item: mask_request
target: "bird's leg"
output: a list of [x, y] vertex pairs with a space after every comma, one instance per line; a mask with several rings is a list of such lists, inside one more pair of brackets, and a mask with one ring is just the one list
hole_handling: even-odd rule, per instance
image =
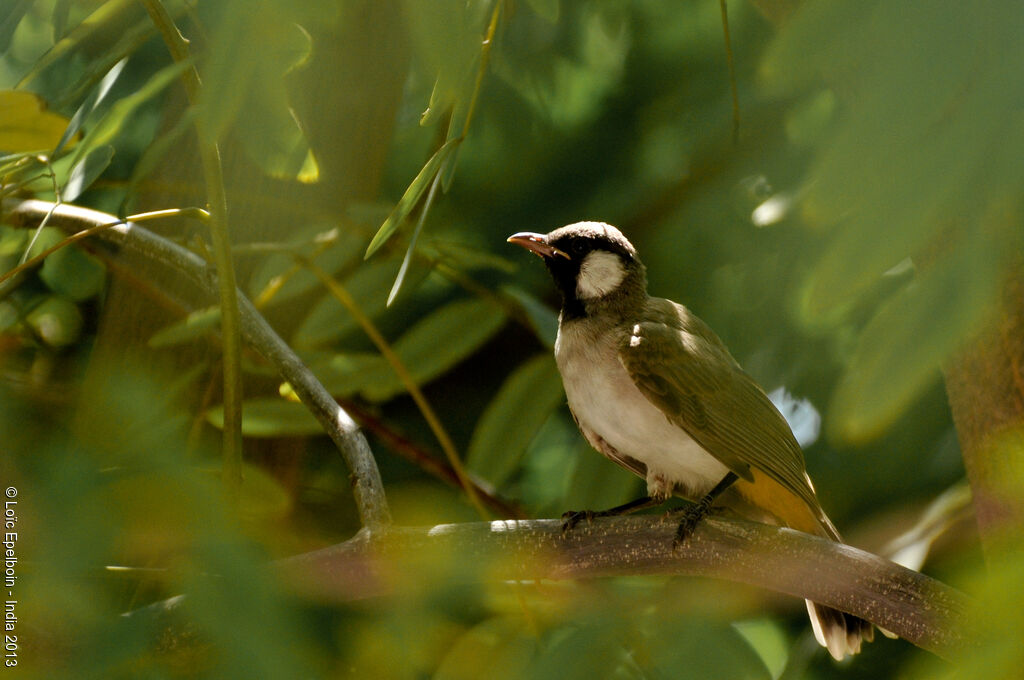
[[602, 511], [568, 511], [562, 514], [562, 533], [564, 534], [570, 531], [582, 520], [590, 521], [595, 518], [628, 514], [663, 502], [648, 495], [630, 502]]
[[738, 479], [737, 475], [730, 471], [715, 487], [696, 503], [688, 507], [685, 511], [676, 532], [672, 547], [677, 547], [686, 541], [693, 532], [698, 524], [707, 514], [715, 499]]

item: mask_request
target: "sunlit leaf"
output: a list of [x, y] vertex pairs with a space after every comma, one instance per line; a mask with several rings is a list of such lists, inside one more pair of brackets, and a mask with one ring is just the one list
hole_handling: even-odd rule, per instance
[[44, 152], [54, 147], [60, 139], [69, 121], [64, 117], [46, 110], [45, 102], [33, 93], [21, 91], [3, 90], [0, 94], [0, 150], [10, 153], [31, 152], [37, 151]]
[[220, 307], [213, 306], [191, 312], [183, 319], [161, 329], [152, 335], [147, 343], [149, 347], [158, 348], [171, 346], [195, 340], [206, 336], [212, 331], [219, 328], [220, 320]]
[[102, 79], [97, 87], [92, 90], [89, 95], [76, 111], [51, 155], [56, 158], [72, 140], [76, 139], [83, 123], [86, 119], [103, 101], [127, 64], [127, 59], [125, 58], [115, 64]]
[[110, 145], [104, 145], [91, 150], [72, 167], [70, 174], [61, 194], [62, 200], [69, 202], [75, 201], [108, 167], [114, 155], [114, 148]]
[[387, 219], [374, 236], [366, 251], [365, 257], [369, 258], [374, 253], [391, 237], [415, 206], [424, 192], [440, 169], [443, 162], [458, 144], [458, 139], [448, 141], [435, 152], [423, 167], [409, 186]]
[[[244, 436], [257, 438], [266, 437], [286, 437], [321, 434], [323, 430], [321, 426], [305, 406], [300, 403], [274, 398], [258, 398], [244, 401], [242, 411], [242, 431]], [[215, 427], [223, 429], [223, 405], [218, 405], [207, 410], [205, 419]]]
[[499, 487], [507, 481], [538, 431], [551, 414], [564, 400], [561, 378], [552, 356], [544, 353], [524, 362], [509, 376], [488, 404], [473, 433], [466, 456], [467, 468]]
[[241, 94], [243, 101], [241, 108], [246, 112], [235, 120], [235, 128], [247, 154], [265, 173], [272, 177], [309, 183], [316, 182], [319, 177], [319, 168], [304, 132], [291, 107], [285, 81], [285, 74], [308, 59], [311, 49], [310, 36], [296, 24], [282, 26], [274, 24], [264, 27], [264, 39], [260, 47], [259, 60], [255, 65], [257, 72], [248, 90]]
[[157, 72], [140, 88], [133, 93], [118, 100], [87, 134], [77, 148], [74, 157], [76, 162], [93, 150], [109, 143], [126, 127], [135, 111], [145, 103], [155, 97], [167, 87], [178, 79], [185, 69], [191, 66], [189, 62], [177, 62], [167, 66]]

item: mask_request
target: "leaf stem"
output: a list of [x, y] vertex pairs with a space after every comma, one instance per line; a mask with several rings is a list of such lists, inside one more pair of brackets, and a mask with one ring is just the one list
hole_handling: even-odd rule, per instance
[[[223, 479], [230, 497], [237, 497], [242, 478], [242, 450], [241, 417], [242, 387], [240, 363], [240, 342], [238, 301], [228, 228], [228, 210], [219, 145], [206, 133], [203, 116], [195, 116], [195, 122], [199, 151], [209, 207], [209, 224], [214, 260], [218, 275], [217, 283], [221, 313], [223, 368], [224, 433], [222, 445], [223, 453]], [[180, 62], [190, 60], [188, 44], [160, 0], [140, 0], [160, 33], [174, 61]], [[183, 80], [190, 103], [194, 107], [198, 100], [201, 82], [194, 65], [184, 71]]]
[[444, 451], [449, 462], [472, 505], [484, 520], [489, 516], [477, 493], [475, 486], [465, 470], [454, 444], [440, 420], [404, 363], [373, 323], [346, 289], [325, 271], [310, 260], [297, 256], [305, 267], [318, 278], [333, 296], [347, 309], [392, 368], [411, 396]]

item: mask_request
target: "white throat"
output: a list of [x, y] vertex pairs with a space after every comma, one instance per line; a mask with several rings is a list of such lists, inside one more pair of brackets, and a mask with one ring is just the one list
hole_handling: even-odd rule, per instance
[[590, 300], [602, 297], [612, 292], [620, 285], [626, 274], [625, 269], [619, 255], [601, 250], [595, 250], [587, 255], [581, 265], [577, 279], [576, 293], [578, 298], [582, 300]]

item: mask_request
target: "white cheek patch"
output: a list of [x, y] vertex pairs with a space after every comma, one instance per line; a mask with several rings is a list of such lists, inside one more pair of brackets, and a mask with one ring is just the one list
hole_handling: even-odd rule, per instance
[[576, 293], [579, 298], [583, 300], [599, 298], [612, 292], [617, 288], [624, 278], [626, 273], [619, 256], [603, 250], [597, 250], [588, 254], [581, 265], [577, 279]]

